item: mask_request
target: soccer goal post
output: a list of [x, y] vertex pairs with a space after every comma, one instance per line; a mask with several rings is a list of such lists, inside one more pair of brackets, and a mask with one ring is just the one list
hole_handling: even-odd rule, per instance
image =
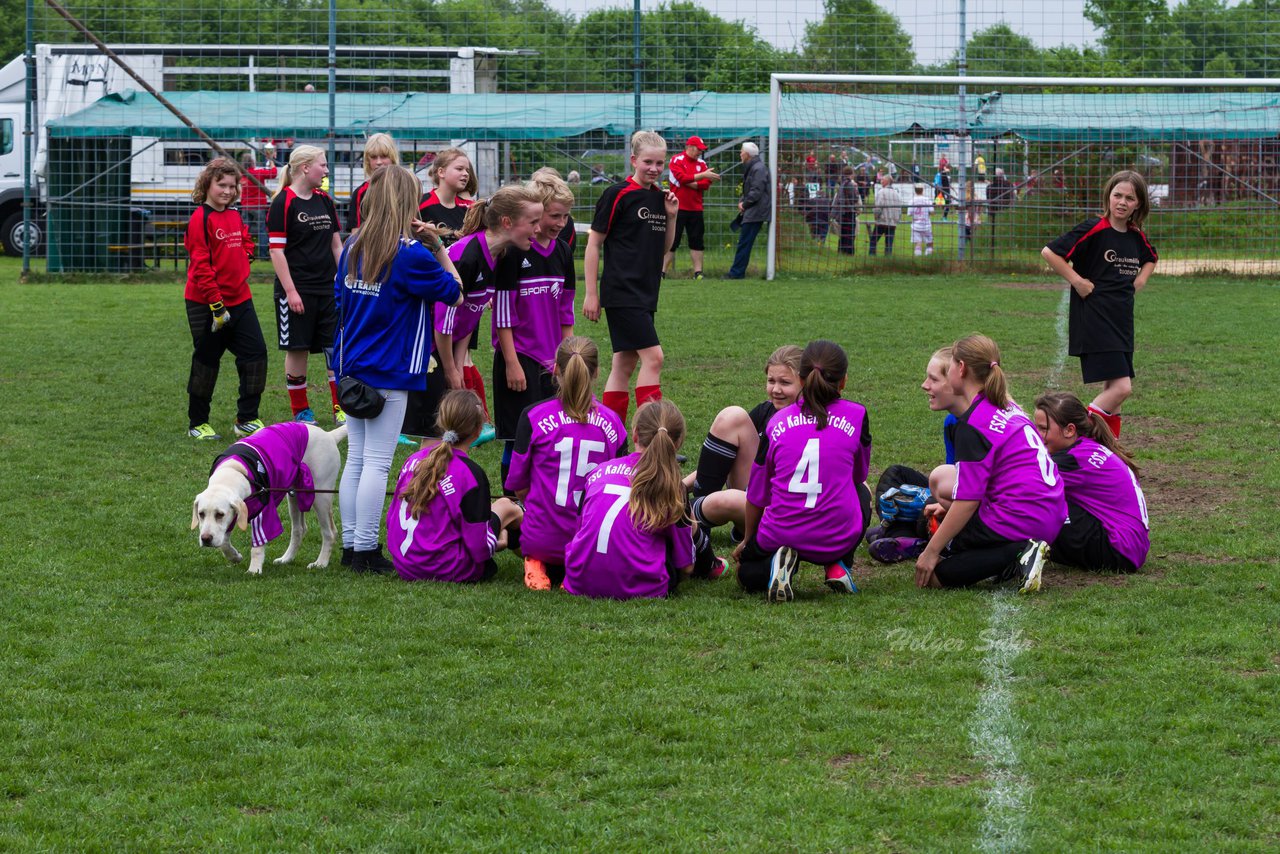
[[1280, 232], [1280, 79], [1094, 78], [778, 74], [771, 75], [768, 166], [773, 179], [772, 220], [768, 233], [767, 279], [781, 270], [812, 275], [843, 275], [885, 269], [888, 254], [897, 270], [904, 264], [952, 270], [958, 262], [979, 269], [1035, 267], [1041, 247], [1085, 218], [1102, 213], [1102, 185], [1119, 170], [1139, 171], [1149, 187], [1151, 212], [1143, 228], [1160, 248], [1162, 272], [1280, 272], [1275, 238]]

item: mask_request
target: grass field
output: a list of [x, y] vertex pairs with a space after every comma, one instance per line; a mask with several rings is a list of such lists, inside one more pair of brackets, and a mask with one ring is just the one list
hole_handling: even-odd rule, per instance
[[[196, 546], [188, 510], [217, 449], [185, 439], [185, 383], [190, 351], [178, 283], [17, 285], [17, 264], [0, 261], [3, 501], [0, 616], [0, 850], [289, 850], [298, 848], [455, 851], [1274, 850], [1280, 839], [1278, 701], [1280, 697], [1280, 588], [1275, 494], [1280, 486], [1280, 369], [1274, 356], [1280, 289], [1266, 281], [1155, 277], [1138, 302], [1138, 392], [1126, 412], [1126, 439], [1138, 453], [1152, 518], [1153, 554], [1144, 573], [1126, 578], [1050, 568], [1042, 594], [1021, 598], [1002, 591], [919, 592], [907, 567], [858, 562], [860, 596], [830, 595], [812, 567], [800, 571], [797, 602], [771, 607], [727, 581], [688, 584], [670, 601], [614, 603], [526, 593], [510, 555], [493, 583], [472, 587], [420, 584], [270, 563], [261, 579]], [[931, 350], [975, 329], [999, 340], [1016, 397], [1028, 403], [1052, 376], [1079, 392], [1075, 362], [1061, 363], [1055, 324], [1062, 294], [1049, 280], [1005, 275], [667, 282], [658, 319], [669, 357], [663, 390], [690, 418], [690, 456], [718, 407], [761, 400], [763, 358], [779, 343], [831, 336], [851, 352], [848, 394], [869, 406], [874, 441], [872, 476], [895, 461], [927, 468], [941, 459], [940, 422], [917, 387]], [[227, 359], [215, 404], [215, 428], [230, 431], [235, 371]], [[264, 418], [288, 417], [275, 351]], [[272, 330], [268, 285], [256, 286], [264, 329]], [[496, 479], [498, 449], [488, 445], [476, 455]], [[313, 400], [324, 400], [320, 364], [312, 366]], [[302, 554], [310, 561], [320, 539], [313, 524]], [[579, 326], [604, 344], [603, 327]]]

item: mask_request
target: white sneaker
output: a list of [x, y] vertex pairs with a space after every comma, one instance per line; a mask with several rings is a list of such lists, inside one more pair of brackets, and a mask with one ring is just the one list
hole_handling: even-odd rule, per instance
[[783, 547], [776, 552], [772, 559], [769, 585], [766, 598], [770, 602], [788, 602], [793, 600], [794, 595], [791, 583], [791, 577], [798, 568], [799, 560], [797, 553], [789, 547]]
[[1016, 562], [1016, 574], [1012, 577], [1021, 579], [1020, 593], [1037, 592], [1041, 586], [1043, 568], [1049, 549], [1048, 544], [1041, 540], [1030, 540], [1026, 548], [1019, 556]]

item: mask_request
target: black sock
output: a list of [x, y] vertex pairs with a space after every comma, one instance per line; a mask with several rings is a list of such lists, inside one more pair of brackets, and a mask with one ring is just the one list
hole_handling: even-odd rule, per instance
[[734, 465], [739, 450], [738, 446], [717, 437], [709, 433], [705, 439], [700, 452], [693, 492], [694, 496], [698, 497], [720, 491], [725, 485]]

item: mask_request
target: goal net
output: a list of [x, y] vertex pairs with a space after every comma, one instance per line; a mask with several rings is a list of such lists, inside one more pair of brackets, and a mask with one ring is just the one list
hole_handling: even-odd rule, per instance
[[1280, 81], [1256, 79], [1140, 79], [774, 75], [772, 79], [769, 165], [775, 186], [774, 213], [769, 241], [768, 272], [841, 275], [887, 269], [953, 269], [958, 263], [980, 269], [1033, 269], [1041, 247], [1082, 220], [1103, 213], [1102, 188], [1114, 173], [1132, 169], [1146, 178], [1152, 209], [1143, 227], [1161, 255], [1161, 272], [1229, 271], [1247, 273], [1276, 272], [1276, 232], [1280, 222]]

